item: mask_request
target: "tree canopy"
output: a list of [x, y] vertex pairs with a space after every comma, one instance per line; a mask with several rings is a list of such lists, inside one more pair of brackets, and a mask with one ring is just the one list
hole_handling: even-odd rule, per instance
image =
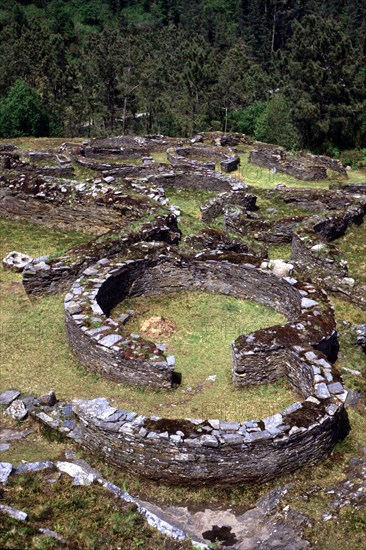
[[[1, 104], [0, 135], [49, 132], [53, 135], [97, 135], [111, 133], [165, 133], [169, 135], [186, 135], [205, 130], [239, 130], [268, 141], [325, 152], [331, 148], [366, 147], [365, 53], [366, 49], [366, 4], [360, 0], [200, 0], [193, 2], [179, 0], [0, 0], [0, 100]], [[16, 91], [24, 105], [18, 105], [18, 124], [9, 106]], [[41, 123], [30, 122], [26, 124], [23, 111], [28, 113], [38, 110]]]

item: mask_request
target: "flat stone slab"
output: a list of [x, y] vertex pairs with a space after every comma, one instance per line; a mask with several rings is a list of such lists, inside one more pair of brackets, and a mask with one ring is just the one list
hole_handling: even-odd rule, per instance
[[0, 406], [4, 406], [8, 407], [20, 394], [20, 392], [16, 390], [8, 390], [0, 394]]
[[101, 478], [101, 474], [92, 468], [82, 461], [72, 462], [63, 461], [59, 461], [55, 463], [57, 468], [60, 472], [66, 473], [73, 478], [73, 485], [83, 485], [88, 486], [95, 482], [97, 479]]
[[50, 469], [54, 467], [54, 463], [50, 461], [42, 461], [40, 462], [36, 462], [21, 464], [16, 468], [14, 473], [19, 475], [28, 473], [41, 471], [46, 469]]
[[24, 521], [28, 520], [28, 514], [12, 507], [7, 505], [0, 504], [0, 513], [6, 514], [7, 515], [17, 520]]
[[26, 430], [22, 431], [18, 431], [10, 429], [5, 429], [1, 431], [0, 432], [0, 442], [3, 441], [7, 442], [10, 441], [19, 440], [23, 439], [32, 433], [33, 433], [33, 430], [31, 429]]

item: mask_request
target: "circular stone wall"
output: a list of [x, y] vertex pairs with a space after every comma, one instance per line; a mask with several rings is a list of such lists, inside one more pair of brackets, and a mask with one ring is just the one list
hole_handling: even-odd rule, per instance
[[[80, 422], [77, 438], [84, 447], [99, 452], [106, 461], [135, 473], [174, 484], [202, 485], [216, 483], [227, 485], [248, 481], [263, 482], [325, 458], [338, 440], [346, 435], [349, 426], [343, 406], [347, 393], [330, 361], [337, 354], [337, 341], [333, 313], [325, 293], [309, 284], [303, 284], [291, 279], [284, 280], [250, 265], [235, 265], [228, 262], [203, 261], [161, 252], [142, 259], [113, 263], [103, 260], [84, 272], [84, 276], [75, 283], [65, 301], [67, 331], [72, 348], [86, 366], [120, 382], [166, 388], [173, 382], [174, 358], [165, 356], [154, 343], [141, 339], [138, 335], [122, 336], [117, 323], [108, 317], [113, 307], [127, 296], [154, 295], [179, 290], [207, 290], [244, 298], [250, 297], [265, 305], [271, 305], [290, 319], [286, 325], [273, 327], [240, 337], [233, 343], [233, 383], [239, 385], [268, 383], [283, 375], [301, 397], [300, 401], [268, 418], [246, 422], [224, 422], [219, 419], [194, 419], [174, 420], [145, 416], [111, 407], [104, 398], [74, 404], [74, 411]], [[94, 330], [89, 324], [91, 318], [102, 325]]]

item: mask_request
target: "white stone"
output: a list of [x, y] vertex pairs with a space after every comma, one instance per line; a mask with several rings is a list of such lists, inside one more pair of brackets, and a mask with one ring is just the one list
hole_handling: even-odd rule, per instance
[[317, 303], [317, 302], [311, 299], [307, 298], [302, 298], [301, 303], [301, 307], [304, 309], [310, 308], [318, 304]]
[[105, 347], [106, 347], [110, 348], [121, 340], [122, 340], [122, 336], [121, 336], [117, 334], [109, 334], [100, 340], [99, 343]]
[[313, 246], [312, 246], [310, 250], [316, 252], [318, 252], [327, 247], [326, 246], [324, 243], [320, 243], [318, 244], [317, 244]]
[[13, 518], [17, 520], [23, 521], [27, 520], [28, 516], [28, 514], [12, 507], [4, 504], [0, 504], [0, 512], [4, 513]]
[[15, 420], [22, 420], [26, 417], [28, 413], [27, 409], [24, 404], [20, 399], [15, 399], [9, 406], [6, 410], [5, 412], [7, 416], [9, 416]]
[[13, 467], [11, 463], [4, 462], [0, 462], [0, 483], [6, 485], [7, 482], [10, 475], [12, 471]]
[[21, 272], [33, 259], [33, 258], [27, 255], [20, 252], [13, 251], [7, 254], [3, 260], [3, 264], [5, 269], [10, 269], [17, 272]]
[[352, 288], [353, 287], [355, 286], [355, 280], [353, 278], [349, 277], [344, 277], [342, 280], [343, 283]]

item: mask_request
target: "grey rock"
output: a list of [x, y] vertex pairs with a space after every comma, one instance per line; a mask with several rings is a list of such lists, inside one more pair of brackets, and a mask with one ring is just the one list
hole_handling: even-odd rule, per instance
[[202, 445], [209, 447], [218, 447], [219, 445], [219, 443], [216, 437], [212, 435], [204, 435], [200, 437], [200, 442], [201, 440]]
[[6, 410], [5, 413], [9, 416], [15, 420], [22, 420], [26, 418], [28, 414], [28, 410], [24, 404], [20, 399], [15, 399], [9, 406]]
[[283, 423], [283, 418], [282, 414], [278, 413], [274, 415], [267, 418], [263, 419], [264, 424], [266, 429], [275, 428]]
[[344, 392], [344, 388], [343, 386], [340, 382], [336, 382], [328, 385], [328, 389], [331, 394], [339, 394]]
[[105, 347], [109, 348], [113, 346], [117, 343], [122, 340], [122, 336], [121, 336], [117, 334], [110, 334], [100, 340], [99, 343]]
[[19, 440], [24, 438], [33, 433], [33, 430], [31, 429], [26, 430], [22, 431], [18, 431], [10, 429], [5, 429], [0, 432], [0, 441], [8, 441]]
[[325, 383], [315, 384], [315, 394], [317, 398], [322, 399], [326, 399], [330, 397], [330, 393], [329, 393], [327, 385]]
[[2, 513], [8, 515], [8, 516], [20, 521], [26, 521], [28, 518], [28, 514], [25, 513], [10, 506], [2, 504], [0, 504], [0, 513]]
[[0, 462], [0, 482], [4, 485], [6, 485], [9, 477], [12, 473], [13, 467], [11, 463], [4, 462]]
[[80, 313], [81, 311], [82, 313], [82, 309], [81, 305], [75, 302], [68, 302], [66, 305], [66, 309], [71, 315]]
[[241, 445], [243, 442], [243, 437], [239, 434], [231, 433], [233, 434], [228, 433], [227, 435], [226, 433], [222, 435], [222, 437], [226, 445], [232, 445], [230, 446]]
[[86, 465], [83, 461], [67, 462], [59, 461], [55, 463], [57, 468], [60, 472], [66, 473], [74, 479], [73, 484], [76, 485], [84, 485], [88, 486], [95, 482], [100, 476], [100, 474]]
[[5, 452], [10, 448], [10, 444], [6, 443], [0, 443], [0, 452]]
[[18, 272], [22, 272], [25, 267], [34, 259], [28, 255], [20, 252], [12, 251], [3, 259], [3, 263], [4, 269], [9, 269]]
[[20, 394], [20, 392], [16, 390], [8, 390], [0, 394], [0, 406], [3, 406], [8, 407]]
[[51, 406], [55, 405], [57, 401], [56, 397], [55, 392], [51, 391], [43, 395], [38, 398], [39, 403], [43, 405]]
[[301, 303], [301, 307], [305, 309], [307, 309], [313, 307], [319, 303], [311, 299], [307, 298], [302, 298]]
[[21, 464], [16, 468], [14, 473], [20, 475], [20, 474], [24, 474], [32, 472], [36, 472], [44, 470], [53, 468], [54, 466], [53, 462], [49, 461], [44, 461], [42, 462], [37, 462]]
[[240, 428], [240, 424], [237, 422], [232, 422], [220, 421], [220, 430], [227, 432], [236, 432]]

